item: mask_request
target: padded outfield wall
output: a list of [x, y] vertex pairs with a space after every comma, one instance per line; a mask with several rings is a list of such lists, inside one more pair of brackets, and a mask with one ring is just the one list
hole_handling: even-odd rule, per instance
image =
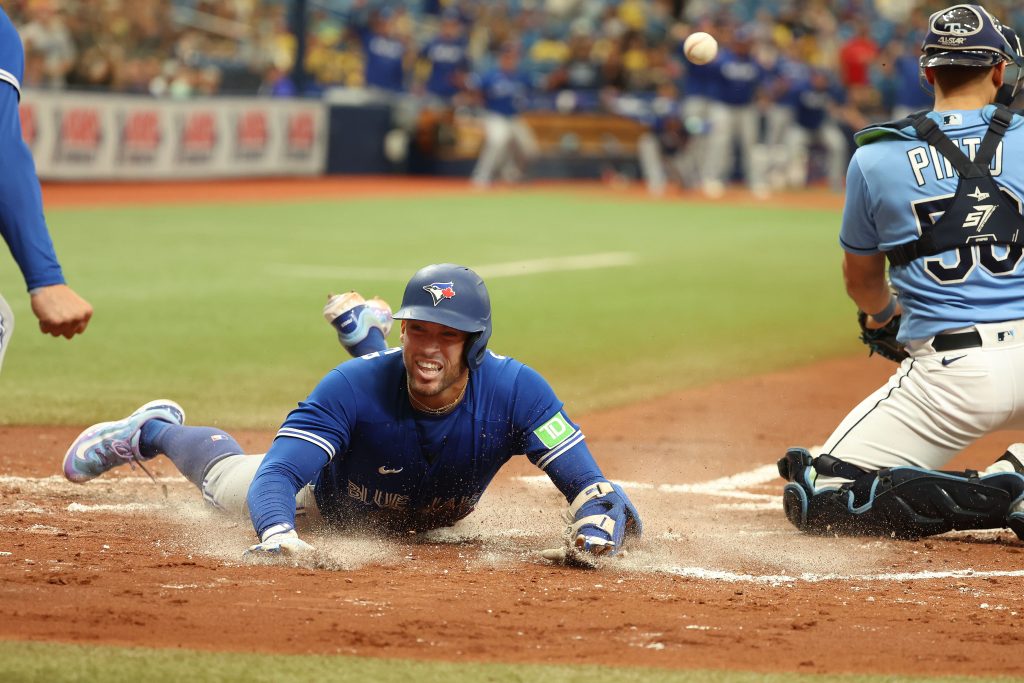
[[21, 103], [22, 132], [32, 151], [42, 180], [150, 180], [273, 176], [315, 176], [325, 171], [328, 132], [326, 106], [318, 101], [247, 98], [215, 98], [174, 101], [141, 96], [123, 96], [26, 90]]

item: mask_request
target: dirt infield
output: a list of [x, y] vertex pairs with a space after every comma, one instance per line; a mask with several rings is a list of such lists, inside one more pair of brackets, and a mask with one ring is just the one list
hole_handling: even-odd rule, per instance
[[[178, 203], [185, 199], [190, 203], [208, 202], [213, 203], [258, 201], [294, 201], [396, 197], [421, 197], [455, 195], [476, 192], [465, 179], [417, 177], [334, 177], [319, 178], [227, 180], [205, 181], [116, 183], [46, 183], [43, 187], [45, 205], [50, 209]], [[547, 181], [521, 185], [500, 185], [490, 189], [489, 193], [565, 191], [573, 191], [584, 197], [639, 201], [720, 203], [724, 205], [744, 204], [777, 208], [838, 210], [842, 207], [842, 195], [820, 188], [784, 193], [765, 199], [758, 199], [742, 188], [730, 188], [722, 198], [710, 199], [695, 191], [675, 189], [657, 198], [652, 197], [640, 183], [616, 184], [568, 181]]]
[[[881, 382], [892, 367], [882, 360], [858, 357], [672, 395], [644, 404], [580, 417], [588, 441], [609, 475], [626, 482], [648, 525], [644, 543], [627, 557], [592, 573], [549, 566], [535, 552], [558, 538], [557, 495], [524, 460], [506, 468], [474, 514], [455, 529], [426, 538], [370, 539], [309, 536], [324, 551], [316, 567], [253, 566], [239, 561], [240, 552], [251, 540], [251, 528], [202, 509], [199, 496], [163, 457], [153, 462], [160, 485], [124, 468], [83, 486], [71, 485], [58, 476], [62, 454], [77, 428], [0, 427], [0, 638], [282, 653], [337, 653], [423, 659], [575, 663], [739, 670], [919, 674], [1018, 674], [1024, 606], [1019, 586], [1024, 547], [1009, 533], [949, 536], [918, 543], [870, 539], [810, 539], [797, 534], [783, 519], [771, 464], [787, 445], [819, 443], [847, 408]], [[960, 464], [985, 465], [1021, 435], [1004, 434], [971, 448]], [[265, 450], [270, 434], [238, 433], [246, 448]]]

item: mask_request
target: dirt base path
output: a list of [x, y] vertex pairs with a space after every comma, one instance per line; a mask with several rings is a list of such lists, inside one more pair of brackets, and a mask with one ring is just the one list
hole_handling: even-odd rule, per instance
[[233, 180], [123, 183], [119, 182], [71, 183], [49, 182], [42, 187], [46, 208], [112, 207], [134, 205], [189, 203], [222, 203], [226, 202], [336, 200], [389, 197], [463, 196], [470, 193], [479, 195], [568, 191], [584, 197], [649, 202], [720, 203], [724, 205], [742, 204], [792, 209], [796, 208], [838, 210], [843, 206], [843, 195], [819, 188], [788, 192], [761, 199], [738, 187], [729, 188], [722, 197], [711, 200], [698, 191], [673, 189], [659, 197], [652, 197], [640, 183], [612, 184], [589, 181], [541, 181], [515, 185], [498, 185], [485, 192], [473, 189], [467, 179], [449, 178], [383, 176], [331, 176], [319, 178], [278, 178]]
[[[222, 650], [513, 662], [546, 662], [769, 671], [1016, 675], [1019, 671], [1024, 603], [1019, 586], [1024, 547], [1010, 533], [953, 535], [916, 543], [877, 539], [810, 539], [795, 532], [780, 514], [780, 482], [770, 476], [774, 461], [788, 445], [820, 443], [848, 408], [882, 382], [892, 368], [881, 360], [857, 357], [686, 392], [581, 418], [589, 443], [610, 476], [625, 481], [646, 520], [646, 538], [640, 548], [594, 572], [548, 566], [535, 552], [558, 540], [558, 496], [523, 461], [506, 468], [474, 514], [454, 529], [426, 538], [371, 539], [310, 536], [323, 554], [312, 567], [252, 566], [238, 560], [252, 529], [203, 510], [198, 495], [163, 457], [153, 463], [159, 486], [125, 467], [84, 486], [71, 485], [57, 476], [64, 450], [77, 428], [0, 427], [0, 638]], [[960, 459], [963, 464], [989, 464], [1018, 433], [980, 442]], [[254, 451], [264, 451], [272, 435], [242, 431], [240, 441]]]

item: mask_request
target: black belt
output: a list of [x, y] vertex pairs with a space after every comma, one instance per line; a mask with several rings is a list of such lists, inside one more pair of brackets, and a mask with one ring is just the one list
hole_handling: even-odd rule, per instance
[[982, 339], [980, 333], [976, 330], [966, 332], [936, 335], [932, 342], [932, 346], [936, 352], [945, 352], [954, 350], [978, 347], [982, 346]]

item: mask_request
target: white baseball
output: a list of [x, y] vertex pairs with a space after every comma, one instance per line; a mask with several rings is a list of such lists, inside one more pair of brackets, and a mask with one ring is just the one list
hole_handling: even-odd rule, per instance
[[711, 35], [705, 32], [694, 32], [685, 39], [683, 47], [686, 58], [691, 62], [698, 65], [706, 64], [712, 61], [717, 54], [718, 48], [717, 40]]

